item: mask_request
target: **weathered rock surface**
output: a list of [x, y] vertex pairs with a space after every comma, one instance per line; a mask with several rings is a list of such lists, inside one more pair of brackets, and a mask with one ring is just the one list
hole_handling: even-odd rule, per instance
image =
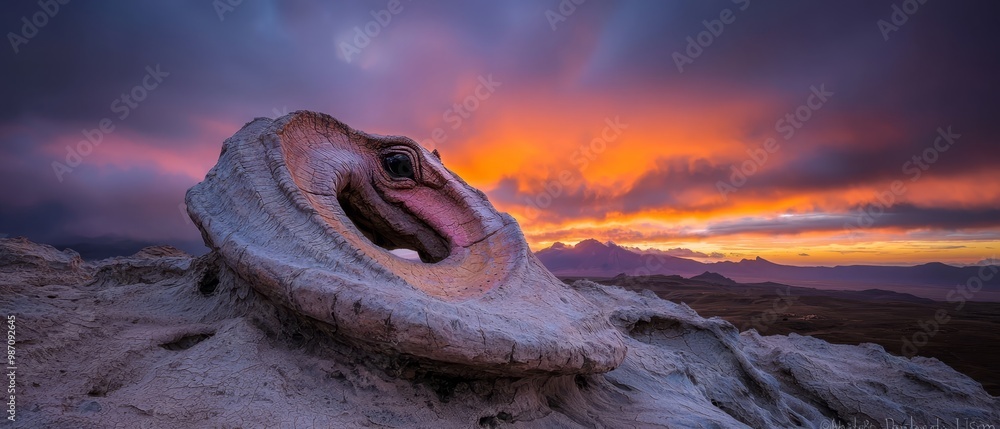
[[[611, 370], [625, 358], [623, 339], [604, 314], [546, 270], [529, 249], [515, 219], [494, 209], [483, 193], [469, 186], [443, 166], [438, 158], [408, 138], [378, 136], [356, 131], [328, 116], [310, 112], [297, 112], [275, 120], [258, 118], [225, 142], [220, 159], [204, 180], [187, 193], [188, 210], [210, 248], [216, 250], [224, 267], [279, 305], [325, 324], [339, 337], [374, 352], [405, 355], [431, 362], [438, 369], [457, 373], [489, 373], [514, 376], [535, 373], [591, 373]], [[420, 261], [399, 258], [389, 251], [405, 247], [419, 252]]]
[[93, 263], [67, 264], [66, 253], [24, 241], [0, 239], [0, 257], [4, 262], [0, 285], [0, 310], [17, 316], [17, 423], [23, 427], [89, 428], [260, 427], [719, 427], [824, 427], [834, 421], [885, 424], [885, 419], [999, 422], [1000, 404], [972, 380], [934, 359], [893, 357], [877, 345], [843, 346], [804, 336], [760, 336], [752, 331], [740, 333], [724, 320], [701, 318], [685, 305], [584, 281], [571, 288], [609, 317], [629, 348], [625, 360], [615, 369], [604, 374], [509, 377], [441, 375], [402, 356], [387, 358], [333, 341], [328, 332], [297, 320], [238, 279], [227, 278], [214, 254], [196, 258], [175, 255], [116, 258]]
[[[218, 165], [188, 195], [189, 210], [213, 251], [197, 259], [169, 247], [148, 248], [132, 256], [87, 263], [76, 254], [20, 239], [0, 239], [0, 311], [16, 316], [16, 420], [25, 427], [242, 427], [701, 427], [833, 427], [834, 423], [885, 425], [887, 421], [932, 425], [938, 422], [1000, 424], [1000, 404], [976, 382], [934, 359], [896, 357], [876, 345], [844, 346], [796, 335], [760, 337], [755, 331], [741, 332], [720, 318], [704, 319], [685, 305], [585, 281], [564, 285], [531, 255], [513, 218], [495, 211], [483, 195], [445, 169], [437, 157], [404, 138], [366, 135], [323, 115], [299, 112], [276, 120], [256, 119], [225, 143]], [[421, 261], [404, 260], [388, 251], [400, 247], [416, 250]]]

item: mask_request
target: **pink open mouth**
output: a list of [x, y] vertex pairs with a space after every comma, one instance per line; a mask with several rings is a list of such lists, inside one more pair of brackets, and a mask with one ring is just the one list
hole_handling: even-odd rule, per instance
[[[414, 251], [418, 254], [421, 262], [428, 263], [436, 263], [448, 257], [451, 252], [450, 240], [443, 236], [434, 228], [423, 220], [409, 212], [405, 207], [400, 207], [393, 213], [394, 217], [403, 218], [390, 220], [380, 215], [367, 213], [361, 209], [361, 204], [368, 204], [362, 195], [349, 187], [345, 187], [338, 195], [338, 201], [345, 214], [362, 235], [375, 245], [387, 250], [406, 249]], [[402, 225], [410, 227], [403, 230]]]

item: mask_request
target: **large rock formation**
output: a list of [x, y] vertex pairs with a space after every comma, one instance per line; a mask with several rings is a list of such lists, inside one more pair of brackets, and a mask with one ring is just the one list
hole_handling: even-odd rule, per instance
[[[876, 345], [844, 346], [796, 335], [763, 337], [752, 331], [741, 333], [723, 319], [704, 319], [682, 304], [584, 281], [564, 286], [528, 252], [516, 223], [441, 165], [440, 160], [405, 138], [373, 136], [357, 132], [327, 116], [301, 112], [276, 120], [256, 119], [225, 143], [218, 165], [188, 195], [189, 210], [213, 252], [196, 259], [168, 247], [147, 249], [133, 256], [86, 263], [78, 255], [17, 239], [0, 239], [0, 310], [16, 316], [16, 420], [27, 427], [833, 427], [833, 423], [873, 424], [1000, 423], [1000, 404], [974, 381], [934, 359], [896, 357]], [[391, 248], [412, 248], [422, 260], [412, 262], [389, 253]]]
[[[578, 293], [553, 276], [530, 251], [514, 218], [497, 212], [482, 194], [445, 169], [438, 158], [408, 138], [376, 136], [357, 131], [328, 116], [309, 112], [297, 112], [277, 120], [257, 119], [225, 142], [218, 164], [188, 193], [187, 206], [193, 220], [203, 232], [207, 245], [219, 254], [225, 268], [277, 304], [328, 326], [337, 337], [375, 352], [412, 357], [431, 362], [436, 369], [457, 373], [509, 375], [606, 372], [619, 364], [626, 354], [621, 334]], [[420, 261], [400, 258], [389, 252], [400, 247], [418, 251]]]

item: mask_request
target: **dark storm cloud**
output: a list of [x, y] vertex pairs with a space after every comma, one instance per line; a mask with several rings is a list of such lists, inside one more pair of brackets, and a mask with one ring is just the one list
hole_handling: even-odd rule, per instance
[[[127, 169], [100, 170], [86, 160], [63, 183], [55, 182], [50, 164], [63, 158], [48, 147], [60, 135], [80, 140], [80, 130], [94, 128], [105, 116], [116, 120], [116, 136], [135, 135], [148, 144], [170, 144], [165, 149], [181, 152], [208, 146], [216, 149], [222, 140], [205, 140], [202, 120], [228, 123], [228, 135], [253, 116], [276, 116], [275, 110], [306, 108], [331, 112], [365, 128], [397, 132], [416, 128], [417, 111], [440, 111], [452, 102], [455, 81], [464, 73], [485, 73], [509, 63], [508, 57], [521, 51], [493, 38], [497, 35], [526, 42], [549, 31], [537, 6], [418, 5], [406, 2], [403, 10], [352, 63], [345, 62], [337, 41], [352, 40], [354, 28], [372, 21], [371, 11], [386, 8], [384, 1], [338, 5], [308, 5], [279, 2], [244, 2], [220, 18], [210, 2], [141, 3], [123, 2], [72, 2], [64, 6], [30, 41], [0, 55], [5, 75], [3, 99], [17, 101], [0, 105], [4, 159], [3, 182], [32, 184], [3, 192], [2, 232], [54, 243], [110, 233], [147, 240], [198, 240], [198, 234], [177, 208], [185, 190], [195, 182], [148, 165]], [[461, 50], [438, 57], [414, 57], [439, 48], [430, 43], [411, 50], [415, 55], [387, 70], [362, 70], [359, 63], [400, 38], [422, 43], [412, 35], [435, 27], [445, 30], [440, 36]], [[119, 121], [110, 103], [142, 82], [146, 67], [158, 65], [170, 75], [125, 119]], [[37, 2], [21, 2], [0, 21], [0, 29], [20, 31], [20, 18], [38, 12]], [[519, 31], [521, 21], [532, 22], [533, 31]], [[32, 132], [14, 131], [12, 127], [32, 126]], [[100, 151], [115, 151], [106, 144]]]
[[52, 171], [47, 164], [51, 159], [44, 155], [8, 156], [10, 147], [0, 147], [0, 183], [5, 183], [4, 204], [0, 205], [0, 232], [13, 236], [25, 236], [36, 241], [59, 244], [82, 242], [95, 237], [108, 236], [175, 245], [193, 253], [199, 248], [200, 237], [180, 207], [184, 193], [191, 184], [191, 178], [159, 172], [152, 166], [138, 166], [128, 169], [100, 169], [84, 163], [73, 174], [73, 178], [62, 183], [54, 179]]
[[[1000, 161], [1000, 151], [995, 150], [999, 138], [993, 113], [1000, 91], [1000, 82], [993, 76], [1000, 67], [1000, 56], [994, 55], [1000, 35], [993, 21], [1000, 7], [990, 2], [925, 3], [888, 41], [884, 41], [875, 21], [888, 18], [893, 2], [752, 2], [725, 30], [673, 83], [698, 83], [710, 88], [717, 85], [750, 88], [783, 95], [790, 109], [801, 103], [809, 85], [824, 84], [837, 93], [805, 127], [855, 129], [863, 133], [873, 118], [901, 131], [900, 144], [879, 154], [868, 153], [871, 147], [887, 145], [880, 136], [859, 134], [852, 140], [831, 142], [850, 160], [875, 164], [863, 174], [870, 175], [904, 161], [912, 151], [929, 145], [936, 127], [953, 125], [965, 135], [962, 151], [956, 151], [956, 165], [979, 167]], [[667, 50], [682, 51], [682, 38], [703, 30], [700, 18], [713, 19], [706, 4], [697, 12], [676, 17], [672, 27], [686, 35], [664, 34]], [[773, 122], [767, 121], [748, 131], [746, 137], [763, 139], [773, 134]], [[807, 134], [794, 138], [785, 149], [797, 147], [806, 154], [817, 149], [817, 142], [803, 141]], [[650, 44], [644, 52], [658, 51], [665, 62], [669, 53]]]
[[[881, 141], [877, 142], [861, 139], [838, 143], [834, 142], [805, 148], [789, 148], [789, 153], [776, 156], [775, 165], [764, 167], [747, 181], [746, 190], [766, 195], [777, 192], [827, 191], [841, 189], [857, 184], [874, 183], [888, 183], [899, 179], [907, 183], [926, 177], [933, 177], [937, 179], [960, 178], [967, 174], [993, 170], [999, 161], [1000, 152], [995, 150], [997, 141], [987, 137], [980, 132], [965, 131], [958, 127], [951, 127], [952, 133], [960, 135], [950, 146], [943, 140], [939, 140], [944, 151], [937, 150], [934, 143], [939, 136], [939, 127], [947, 134], [948, 126], [925, 125], [923, 129], [891, 142]], [[915, 173], [921, 164], [928, 167]], [[726, 176], [732, 175], [731, 169]]]
[[[715, 20], [724, 7], [736, 11], [739, 5], [728, 2], [700, 2], [696, 5], [659, 5], [657, 13], [646, 13], [624, 6], [606, 24], [611, 28], [628, 15], [636, 28], [606, 42], [597, 55], [606, 55], [607, 61], [644, 65], [621, 69], [622, 74], [605, 80], [641, 79], [671, 87], [694, 83], [704, 85], [709, 95], [719, 86], [751, 88], [782, 94], [790, 111], [803, 102], [810, 85], [825, 84], [837, 94], [773, 158], [772, 164], [750, 179], [742, 194], [775, 195], [790, 191], [839, 190], [853, 185], [909, 178], [902, 166], [932, 146], [939, 127], [951, 127], [963, 137], [950, 151], [941, 153], [931, 172], [935, 178], [958, 177], [968, 173], [993, 169], [1000, 160], [997, 131], [991, 113], [1000, 93], [1000, 83], [986, 72], [1000, 70], [1000, 57], [990, 54], [999, 38], [986, 9], [996, 9], [990, 3], [926, 4], [888, 41], [883, 40], [875, 21], [889, 18], [892, 2], [824, 3], [767, 3], [753, 1], [682, 73], [678, 73], [670, 54], [685, 51], [686, 38], [704, 30], [703, 20]], [[628, 213], [667, 206], [683, 210], [709, 209], [713, 206], [678, 199], [686, 188], [713, 189], [716, 181], [730, 177], [729, 165], [698, 161], [663, 160], [625, 192], [610, 196], [583, 188], [572, 190], [540, 212], [547, 220], [581, 214], [599, 219], [610, 209]], [[539, 193], [514, 194], [515, 182], [505, 180], [491, 195], [501, 201], [525, 204], [526, 198], [536, 200]], [[769, 137], [777, 137], [773, 121], [765, 121], [745, 132], [750, 147]], [[821, 130], [854, 130], [848, 138], [827, 139]], [[665, 25], [640, 25], [658, 20]]]
[[[261, 114], [269, 113], [276, 99], [305, 104], [297, 107], [333, 107], [356, 111], [367, 118], [393, 108], [392, 102], [421, 107], [421, 100], [409, 97], [419, 86], [438, 86], [438, 106], [448, 106], [451, 101], [446, 85], [466, 70], [517, 75], [520, 79], [557, 74], [565, 67], [563, 54], [573, 52], [558, 49], [561, 44], [570, 45], [576, 26], [552, 33], [544, 19], [545, 5], [533, 2], [471, 3], [465, 2], [426, 4], [403, 2], [403, 8], [350, 64], [345, 61], [339, 42], [354, 40], [355, 29], [373, 20], [371, 12], [386, 8], [387, 1], [354, 2], [343, 4], [306, 4], [271, 1], [241, 3], [220, 20], [211, 2], [138, 3], [121, 1], [67, 4], [17, 55], [7, 51], [2, 60], [18, 81], [8, 95], [19, 102], [0, 111], [0, 120], [12, 120], [21, 115], [40, 114], [59, 120], [92, 121], [91, 111], [104, 109], [112, 98], [132, 86], [146, 65], [159, 64], [173, 73], [171, 103], [161, 103], [163, 113], [190, 115], [217, 113], [222, 109], [242, 108], [240, 112], [229, 114], [245, 118], [248, 102]], [[426, 56], [422, 62], [403, 53], [387, 74], [359, 69], [358, 62], [393, 41], [406, 40], [412, 51]], [[600, 25], [602, 5], [582, 8], [573, 19]], [[19, 17], [37, 9], [29, 3], [0, 23], [4, 28], [17, 29]], [[161, 120], [137, 121], [136, 127], [157, 127]]]
[[906, 230], [929, 228], [944, 230], [955, 230], [985, 228], [992, 228], [1000, 226], [1000, 209], [972, 209], [922, 208], [907, 204], [899, 204], [879, 212], [873, 212], [869, 209], [864, 213], [859, 206], [848, 213], [838, 213], [834, 214], [818, 213], [783, 216], [772, 218], [749, 218], [710, 224], [706, 230], [708, 235], [727, 235], [751, 233], [757, 233], [765, 235], [786, 234], [798, 234], [817, 231], [843, 231], [847, 234], [862, 232], [871, 228], [892, 228]]

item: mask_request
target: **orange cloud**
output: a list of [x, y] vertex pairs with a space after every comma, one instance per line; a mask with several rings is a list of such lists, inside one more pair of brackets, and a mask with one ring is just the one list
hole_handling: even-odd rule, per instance
[[[945, 207], [991, 209], [1000, 206], [1000, 187], [990, 171], [946, 171], [912, 182], [899, 169], [910, 153], [894, 149], [907, 134], [891, 120], [880, 120], [853, 113], [819, 112], [829, 119], [808, 124], [786, 142], [773, 129], [774, 122], [795, 107], [766, 95], [751, 93], [686, 93], [681, 89], [672, 100], [646, 95], [665, 92], [636, 89], [633, 94], [560, 93], [560, 88], [532, 88], [531, 92], [511, 87], [499, 89], [455, 129], [447, 129], [448, 141], [438, 145], [446, 165], [473, 185], [485, 189], [496, 206], [518, 218], [532, 247], [538, 249], [559, 241], [572, 243], [590, 237], [636, 246], [684, 247], [708, 253], [764, 255], [786, 263], [803, 263], [800, 253], [807, 253], [812, 264], [866, 260], [885, 261], [974, 260], [974, 253], [988, 250], [985, 245], [944, 248], [934, 243], [951, 243], [945, 235], [915, 240], [906, 235], [921, 228], [917, 212], [886, 216], [864, 231], [869, 249], [848, 236], [844, 225], [858, 217], [858, 207], [878, 201], [876, 196], [889, 190], [893, 180], [905, 180], [907, 191], [894, 197], [893, 204], [912, 210]], [[782, 145], [736, 193], [723, 198], [714, 182], [729, 179], [730, 166], [750, 159], [746, 149], [760, 147], [768, 137], [777, 138]], [[883, 165], [853, 179], [851, 161], [816, 159], [816, 167], [802, 161], [829, 151], [833, 156], [854, 149], [886, 152], [876, 161]], [[795, 174], [813, 174], [810, 168], [837, 168], [826, 181], [799, 183]], [[461, 94], [474, 93], [475, 80], [468, 79]], [[808, 219], [799, 227], [785, 218]], [[892, 223], [905, 217], [907, 224]]]

